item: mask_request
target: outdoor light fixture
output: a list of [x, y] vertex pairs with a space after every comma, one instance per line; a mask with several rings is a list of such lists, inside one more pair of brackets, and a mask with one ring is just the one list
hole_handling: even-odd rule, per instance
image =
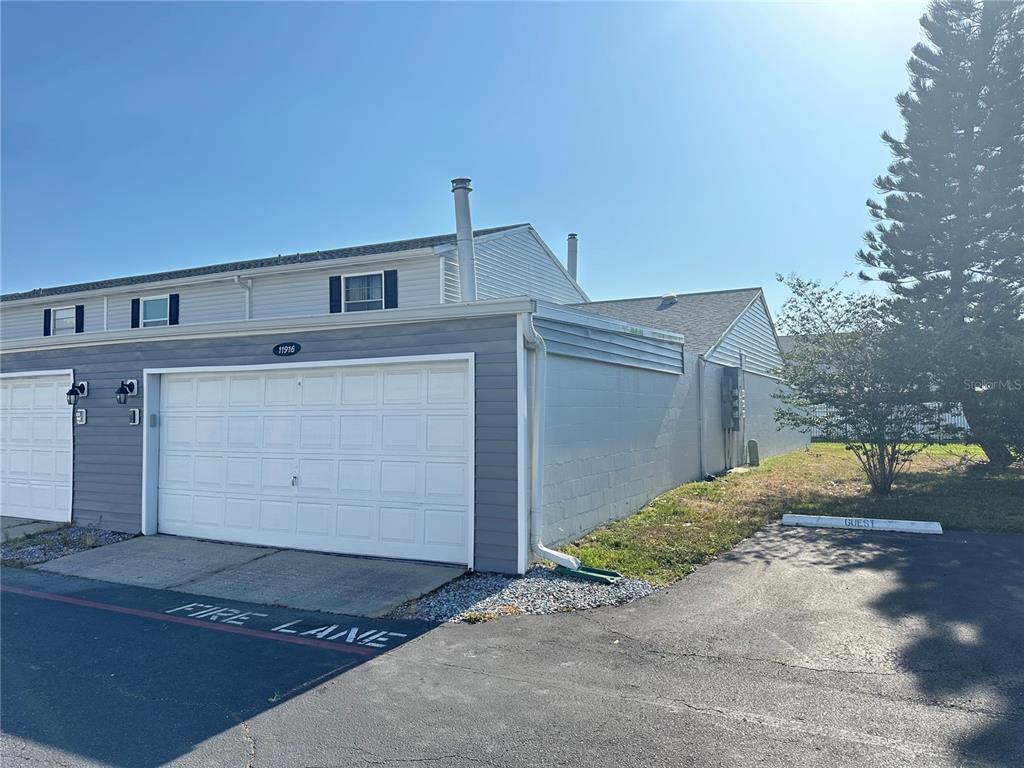
[[122, 405], [126, 404], [128, 396], [134, 396], [138, 394], [137, 385], [137, 381], [133, 379], [128, 380], [122, 380], [119, 387], [115, 391], [116, 400], [117, 404]]
[[86, 397], [88, 394], [88, 383], [83, 381], [83, 382], [74, 383], [66, 393], [67, 403], [72, 407], [76, 406], [80, 397]]

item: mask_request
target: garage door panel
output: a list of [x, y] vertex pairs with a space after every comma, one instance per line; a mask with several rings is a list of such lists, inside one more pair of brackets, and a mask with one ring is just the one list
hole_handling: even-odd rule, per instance
[[377, 438], [379, 430], [379, 417], [373, 416], [341, 416], [340, 421], [340, 435], [339, 448], [344, 451], [372, 451], [380, 447]]
[[407, 451], [416, 451], [421, 448], [420, 439], [420, 422], [422, 417], [418, 414], [408, 414], [402, 415], [386, 414], [381, 417], [380, 433], [382, 437], [381, 446], [384, 450]]
[[333, 406], [338, 404], [338, 388], [337, 373], [308, 373], [303, 376], [300, 391], [300, 402], [303, 407]]
[[299, 447], [303, 450], [329, 448], [335, 448], [337, 425], [334, 418], [326, 418], [319, 416], [301, 416], [299, 430]]
[[421, 492], [420, 471], [422, 466], [416, 461], [382, 461], [380, 465], [381, 482], [380, 487], [382, 497], [418, 497]]
[[338, 493], [343, 496], [364, 495], [373, 494], [377, 484], [375, 479], [378, 471], [378, 463], [374, 461], [344, 459], [339, 462], [339, 478]]
[[292, 533], [294, 526], [294, 502], [269, 499], [261, 499], [259, 503], [259, 527], [261, 531], [276, 533]]
[[256, 530], [258, 522], [258, 500], [253, 498], [226, 497], [225, 502], [225, 528]]
[[0, 378], [0, 497], [5, 515], [63, 522], [71, 520], [72, 448], [72, 412], [65, 399], [65, 393], [71, 382], [67, 373], [37, 376]]
[[[472, 444], [471, 392], [467, 363], [430, 364], [197, 374], [164, 374], [161, 390], [162, 416], [159, 529], [165, 532], [273, 546], [466, 563], [470, 536]], [[182, 496], [193, 499], [185, 515]], [[191, 466], [178, 460], [185, 455], [195, 459]], [[190, 381], [190, 386], [176, 387], [177, 379]]]
[[335, 509], [334, 504], [301, 502], [296, 505], [296, 533], [301, 536], [326, 537], [334, 537], [334, 525]]
[[299, 392], [299, 377], [294, 374], [283, 375], [279, 374], [266, 377], [264, 398], [263, 405], [268, 406], [291, 406], [298, 404]]

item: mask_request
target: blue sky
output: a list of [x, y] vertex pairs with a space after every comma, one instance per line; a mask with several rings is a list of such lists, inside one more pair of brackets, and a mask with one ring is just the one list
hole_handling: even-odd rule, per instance
[[5, 4], [2, 10], [2, 291], [454, 231], [449, 178], [471, 176], [474, 223], [479, 228], [529, 220], [560, 256], [567, 231], [579, 231], [581, 283], [594, 299], [763, 285], [776, 312], [784, 296], [773, 275], [788, 271], [831, 280], [850, 269], [868, 219], [863, 203], [889, 159], [878, 133], [901, 128], [893, 97], [907, 85], [905, 66], [925, 3], [851, 4], [212, 4]]

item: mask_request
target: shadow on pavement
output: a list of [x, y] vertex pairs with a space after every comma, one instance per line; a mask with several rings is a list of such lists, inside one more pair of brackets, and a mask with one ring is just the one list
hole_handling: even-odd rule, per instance
[[843, 572], [871, 571], [885, 573], [888, 589], [870, 603], [870, 608], [889, 624], [911, 623], [916, 629], [906, 634], [913, 639], [899, 651], [898, 666], [913, 675], [921, 697], [940, 706], [966, 707], [986, 715], [990, 724], [969, 734], [954, 745], [964, 760], [996, 765], [1024, 765], [1024, 534], [976, 534], [948, 532], [940, 536], [849, 532], [840, 530], [780, 529], [763, 533], [774, 538], [770, 545], [731, 552], [722, 559], [768, 563], [786, 558]]

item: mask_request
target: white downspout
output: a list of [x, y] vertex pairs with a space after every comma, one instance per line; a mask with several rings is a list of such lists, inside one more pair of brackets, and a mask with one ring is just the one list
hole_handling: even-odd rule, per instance
[[239, 275], [234, 275], [233, 279], [235, 283], [245, 291], [245, 297], [244, 312], [246, 320], [252, 319], [251, 304], [252, 278], [249, 279], [243, 283]]
[[704, 360], [703, 355], [699, 355], [697, 359], [698, 412], [699, 420], [699, 469], [700, 479], [703, 480], [707, 477], [705, 458], [705, 420], [704, 397]]
[[539, 556], [571, 570], [580, 569], [580, 561], [571, 555], [546, 547], [542, 542], [543, 524], [543, 436], [546, 377], [546, 344], [534, 326], [532, 313], [526, 313], [526, 321], [523, 325], [525, 346], [533, 352], [532, 380], [527, 388], [527, 409], [529, 421], [530, 459], [530, 525], [532, 549]]

